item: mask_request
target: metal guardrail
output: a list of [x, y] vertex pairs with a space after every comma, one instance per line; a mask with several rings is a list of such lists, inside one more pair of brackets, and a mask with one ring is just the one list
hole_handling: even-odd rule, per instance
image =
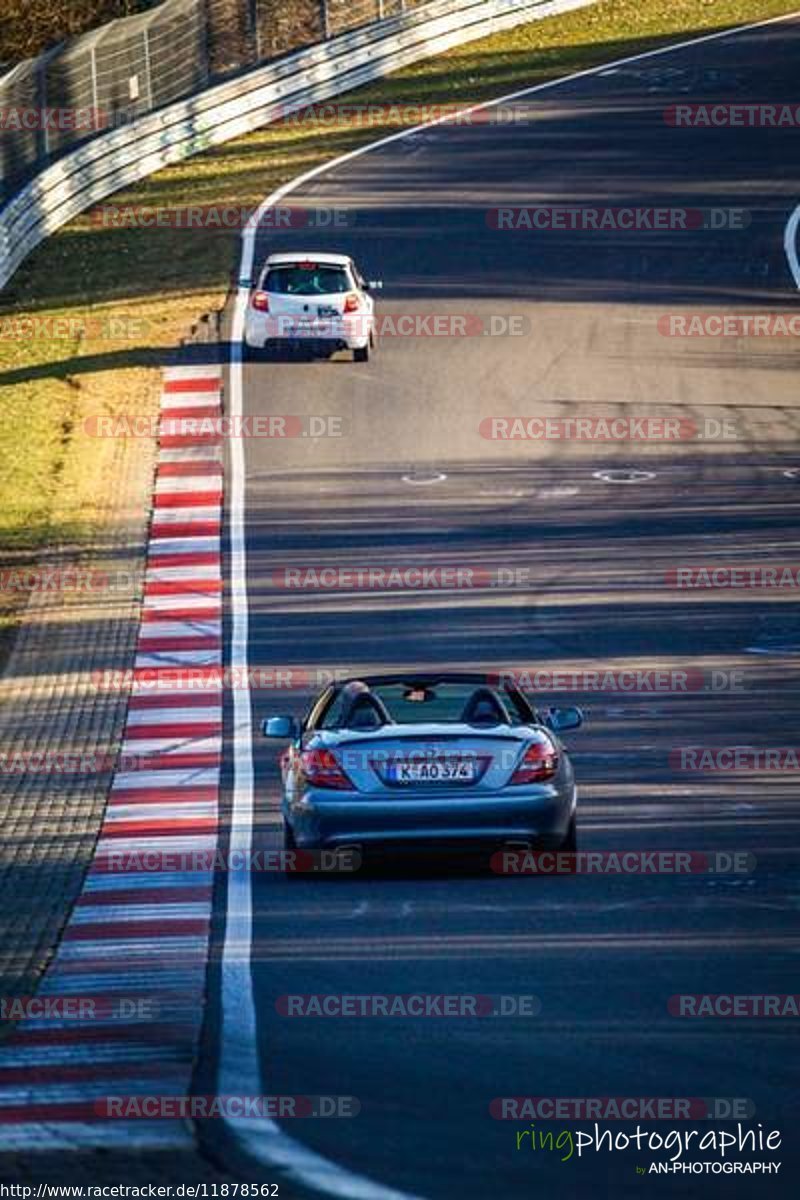
[[51, 233], [104, 198], [170, 164], [251, 131], [306, 106], [329, 98], [421, 59], [494, 32], [591, 4], [595, 0], [437, 0], [299, 52], [175, 103], [106, 134], [100, 134], [44, 169], [0, 211], [0, 288], [4, 288], [28, 254]]

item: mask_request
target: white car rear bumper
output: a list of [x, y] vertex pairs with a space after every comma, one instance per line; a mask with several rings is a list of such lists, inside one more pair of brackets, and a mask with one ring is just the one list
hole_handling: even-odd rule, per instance
[[268, 344], [321, 342], [333, 344], [351, 350], [362, 348], [369, 344], [374, 318], [361, 314], [356, 314], [327, 318], [262, 314], [250, 308], [246, 317], [244, 339], [247, 346], [256, 349], [264, 349]]

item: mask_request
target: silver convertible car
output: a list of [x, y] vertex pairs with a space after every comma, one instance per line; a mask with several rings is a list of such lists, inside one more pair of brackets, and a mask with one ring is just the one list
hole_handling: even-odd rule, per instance
[[486, 674], [397, 674], [352, 679], [327, 686], [302, 722], [291, 716], [274, 716], [263, 721], [264, 736], [291, 741], [281, 758], [285, 848], [309, 850], [377, 846], [444, 849], [467, 845], [527, 845], [541, 849], [576, 849], [576, 788], [573, 769], [558, 734], [581, 724], [583, 714], [574, 707], [537, 712], [513, 683], [492, 683]]

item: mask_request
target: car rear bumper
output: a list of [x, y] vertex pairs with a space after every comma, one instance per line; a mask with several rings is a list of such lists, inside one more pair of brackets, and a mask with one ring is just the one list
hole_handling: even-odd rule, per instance
[[493, 795], [476, 798], [453, 797], [421, 800], [372, 798], [361, 795], [355, 799], [310, 793], [286, 812], [298, 846], [306, 848], [359, 844], [446, 844], [452, 842], [501, 843], [517, 840], [550, 849], [560, 845], [566, 836], [575, 807], [575, 790], [559, 791], [551, 787], [541, 785], [512, 794]]
[[327, 319], [311, 320], [306, 329], [297, 329], [293, 322], [267, 317], [256, 317], [251, 311], [246, 318], [244, 338], [246, 345], [252, 349], [267, 350], [271, 347], [285, 347], [294, 345], [308, 348], [315, 347], [333, 349], [361, 349], [368, 345], [370, 340], [370, 326], [363, 318], [357, 321]]

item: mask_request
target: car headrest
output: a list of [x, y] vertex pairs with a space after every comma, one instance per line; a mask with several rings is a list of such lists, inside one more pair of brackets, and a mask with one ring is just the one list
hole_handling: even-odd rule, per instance
[[368, 695], [361, 695], [355, 699], [350, 709], [345, 722], [347, 728], [353, 730], [370, 730], [380, 728], [385, 722], [384, 718], [377, 703], [373, 697]]
[[508, 718], [497, 698], [489, 688], [479, 688], [471, 695], [464, 708], [461, 718], [463, 723], [486, 726], [508, 723]]

